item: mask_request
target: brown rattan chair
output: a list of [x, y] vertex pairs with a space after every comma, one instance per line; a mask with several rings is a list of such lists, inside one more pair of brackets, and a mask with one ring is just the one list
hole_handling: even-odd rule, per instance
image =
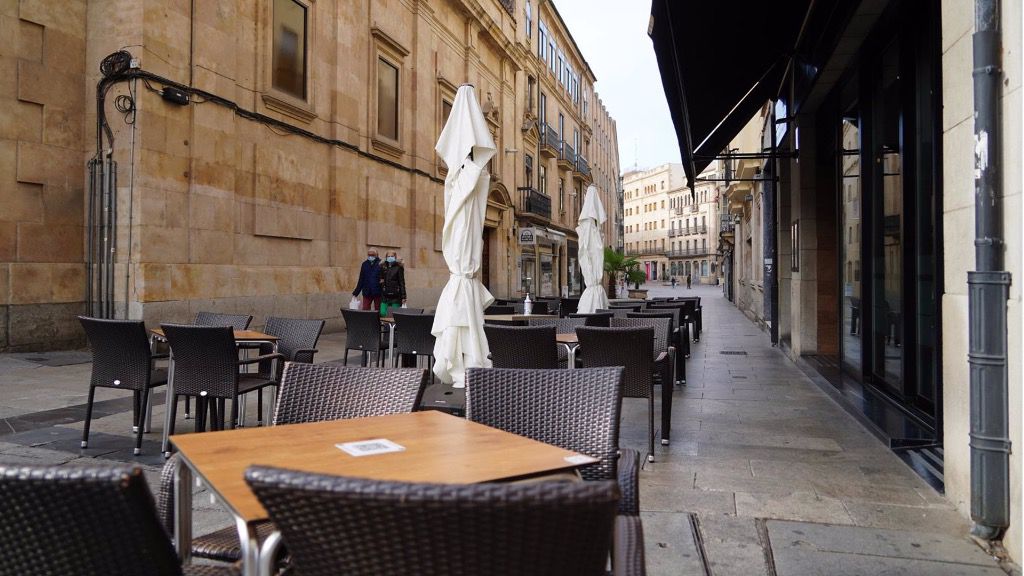
[[624, 496], [619, 504], [619, 514], [639, 515], [639, 453], [631, 449], [620, 450], [619, 439], [623, 370], [620, 366], [573, 370], [489, 369], [469, 368], [466, 374], [467, 419], [476, 422], [597, 458], [600, 462], [578, 469], [585, 480], [617, 480]]
[[155, 357], [166, 357], [152, 355], [143, 321], [101, 319], [78, 316], [88, 339], [92, 354], [92, 369], [81, 444], [81, 448], [87, 448], [96, 387], [105, 387], [133, 392], [133, 425], [136, 436], [134, 455], [141, 454], [142, 437], [146, 427], [152, 389], [167, 384], [167, 369], [153, 367]]
[[368, 354], [375, 353], [375, 363], [383, 367], [383, 351], [387, 349], [388, 343], [382, 338], [380, 317], [378, 312], [341, 309], [346, 325], [346, 333], [345, 356], [342, 363], [347, 364], [349, 350], [357, 350], [361, 352], [361, 365], [366, 366], [368, 362]]
[[617, 328], [650, 327], [655, 328], [653, 354], [652, 375], [662, 388], [661, 401], [661, 442], [664, 446], [670, 443], [672, 398], [674, 390], [675, 377], [676, 351], [672, 343], [672, 318], [637, 317], [623, 319], [613, 318], [610, 325]]
[[[255, 466], [246, 472], [246, 480], [280, 531], [280, 538], [272, 537], [266, 548], [270, 549], [280, 541], [289, 549], [295, 571], [305, 576], [412, 574], [426, 576], [486, 574], [490, 576], [604, 575], [612, 544], [618, 489], [614, 482], [558, 482], [458, 484], [415, 484], [313, 474]], [[457, 539], [451, 550], [440, 550], [437, 539], [446, 536]]]
[[604, 313], [574, 313], [568, 314], [569, 318], [582, 318], [586, 320], [586, 326], [595, 327], [609, 327], [609, 320], [615, 315], [611, 312]]
[[607, 328], [585, 327], [577, 329], [580, 347], [583, 351], [583, 364], [584, 368], [607, 366], [621, 366], [625, 368], [623, 394], [624, 398], [647, 398], [649, 406], [649, 451], [647, 457], [649, 462], [654, 462], [654, 403], [652, 369], [654, 340], [654, 328], [647, 327], [635, 328]]
[[[244, 360], [239, 360], [233, 329], [229, 327], [206, 327], [187, 325], [163, 324], [162, 329], [171, 349], [173, 364], [173, 387], [174, 397], [169, 399], [168, 405], [170, 426], [164, 431], [163, 452], [169, 456], [168, 437], [174, 433], [177, 398], [181, 396], [195, 396], [197, 400], [197, 416], [195, 426], [197, 431], [205, 431], [207, 414], [209, 412], [211, 428], [216, 430], [234, 426], [238, 417], [239, 397], [243, 394], [277, 384], [273, 374], [249, 373], [240, 372], [241, 366], [282, 359], [282, 354], [262, 355]], [[230, 401], [230, 414], [225, 408], [226, 401]]]
[[9, 575], [41, 574], [87, 576], [130, 575], [176, 576], [224, 576], [238, 574], [237, 568], [226, 566], [181, 566], [167, 533], [162, 527], [141, 469], [121, 466], [54, 466], [0, 465], [0, 514], [3, 524], [0, 546], [0, 574]]
[[534, 368], [541, 369], [558, 368], [558, 356], [555, 326], [516, 327], [485, 324], [484, 329], [491, 355], [492, 365], [496, 368]]

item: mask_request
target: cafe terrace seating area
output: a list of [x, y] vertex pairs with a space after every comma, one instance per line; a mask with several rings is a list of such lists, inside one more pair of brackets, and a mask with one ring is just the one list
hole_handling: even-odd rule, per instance
[[[14, 573], [84, 574], [645, 574], [644, 542], [639, 510], [639, 480], [643, 461], [654, 462], [671, 437], [672, 391], [686, 381], [686, 359], [702, 328], [700, 297], [618, 301], [592, 314], [577, 314], [578, 300], [498, 301], [483, 312], [492, 368], [468, 368], [463, 389], [443, 384], [433, 376], [432, 310], [397, 309], [384, 318], [374, 311], [341, 310], [347, 327], [344, 358], [316, 364], [323, 321], [269, 317], [253, 331], [251, 316], [200, 312], [190, 324], [165, 324], [149, 329], [142, 322], [80, 318], [94, 357], [81, 445], [87, 447], [96, 388], [120, 389], [131, 396], [135, 455], [141, 454], [146, 435], [160, 436], [152, 425], [154, 396], [161, 393], [166, 403], [160, 448], [166, 461], [157, 485], [148, 484], [139, 467], [124, 465], [57, 467], [0, 464], [0, 515], [5, 518], [5, 564]], [[194, 494], [199, 485], [231, 515], [235, 526], [193, 537]], [[642, 451], [619, 442], [624, 402], [641, 404], [646, 432]]]

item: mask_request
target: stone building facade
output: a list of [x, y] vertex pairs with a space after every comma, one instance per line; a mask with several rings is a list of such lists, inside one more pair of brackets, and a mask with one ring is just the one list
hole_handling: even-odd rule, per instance
[[693, 192], [687, 187], [682, 165], [669, 163], [648, 170], [627, 172], [623, 179], [624, 203], [624, 237], [626, 254], [637, 258], [650, 281], [669, 281], [673, 276], [685, 284], [685, 276], [690, 275], [692, 283], [714, 284], [718, 282], [720, 267], [717, 232], [719, 216], [718, 204], [721, 170], [719, 163], [712, 163], [699, 177], [705, 180], [696, 182]]
[[[594, 179], [607, 206], [615, 206], [617, 162], [614, 122], [593, 90], [594, 78], [550, 1], [539, 8], [524, 0], [255, 0], [240, 2], [146, 2], [142, 0], [21, 0], [0, 4], [0, 69], [0, 187], [9, 207], [0, 217], [0, 349], [62, 348], [82, 341], [75, 316], [86, 311], [89, 176], [85, 163], [100, 150], [117, 163], [115, 247], [110, 304], [117, 317], [143, 318], [148, 322], [189, 321], [198, 309], [254, 314], [256, 327], [269, 315], [323, 318], [336, 330], [368, 247], [397, 251], [405, 264], [411, 305], [432, 305], [448, 277], [440, 248], [445, 168], [433, 149], [459, 84], [473, 83], [497, 145], [486, 222], [483, 280], [497, 297], [513, 297], [520, 291], [518, 215], [526, 211], [519, 188], [528, 185], [523, 153], [540, 145], [528, 78], [552, 84], [537, 72], [538, 22], [558, 30], [560, 47], [572, 65], [579, 103], [569, 125], [579, 131], [589, 172], [551, 162], [550, 187], [565, 177], [568, 193]], [[111, 84], [102, 111], [111, 132], [97, 145], [97, 85], [103, 78], [98, 63], [125, 46], [140, 74]], [[569, 278], [572, 217], [569, 212], [557, 223], [564, 235], [559, 261], [561, 280]], [[175, 102], [173, 87], [180, 87], [188, 101]], [[615, 243], [617, 229], [607, 228], [607, 242]]]

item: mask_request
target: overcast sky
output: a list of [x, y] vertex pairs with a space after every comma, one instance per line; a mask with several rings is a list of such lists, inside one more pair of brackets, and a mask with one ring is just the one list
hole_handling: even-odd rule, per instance
[[637, 164], [640, 168], [651, 167], [667, 162], [680, 162], [680, 152], [665, 97], [651, 40], [647, 35], [651, 0], [554, 0], [555, 5], [597, 78], [596, 89], [617, 124], [621, 170], [625, 172]]

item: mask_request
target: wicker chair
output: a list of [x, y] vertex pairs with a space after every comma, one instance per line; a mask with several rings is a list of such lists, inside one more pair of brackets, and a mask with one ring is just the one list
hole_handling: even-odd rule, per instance
[[226, 326], [231, 327], [236, 330], [247, 330], [253, 318], [251, 315], [239, 315], [200, 311], [196, 315], [193, 324], [197, 326], [220, 327]]
[[[296, 572], [308, 576], [410, 574], [425, 576], [486, 574], [494, 576], [547, 575], [603, 575], [611, 548], [618, 490], [614, 482], [581, 482], [491, 483], [460, 485], [416, 484], [322, 475], [254, 466], [246, 472], [246, 481], [280, 530], [281, 538], [273, 537], [267, 549], [282, 541], [290, 551]], [[438, 536], [451, 535], [458, 540], [456, 549], [446, 551], [438, 549]]]
[[[244, 315], [228, 314], [213, 312], [201, 311], [196, 313], [193, 324], [197, 326], [209, 326], [220, 327], [227, 326], [231, 327], [235, 330], [244, 330], [248, 329], [253, 318], [251, 315]], [[184, 414], [185, 420], [189, 419], [191, 415], [190, 408], [191, 396], [185, 396]], [[254, 346], [242, 344], [239, 348], [249, 348]]]
[[690, 327], [694, 322], [693, 317], [687, 309], [687, 303], [680, 301], [654, 304], [641, 312], [647, 313], [658, 313], [671, 312], [674, 314], [679, 332], [679, 339], [683, 356], [689, 359], [690, 355], [690, 350], [691, 332]]
[[0, 466], [0, 515], [3, 519], [2, 563], [0, 574], [10, 575], [33, 574], [73, 574], [77, 576], [98, 576], [140, 574], [159, 576], [210, 576], [239, 574], [233, 567], [205, 566], [181, 566], [171, 542], [160, 523], [142, 471], [138, 468], [119, 467], [71, 466], [51, 467], [18, 465]]
[[[291, 424], [353, 418], [410, 412], [417, 410], [426, 382], [424, 370], [348, 367], [321, 364], [315, 365], [289, 362], [286, 366], [281, 382], [273, 424]], [[241, 558], [241, 550], [236, 527], [230, 526], [193, 539], [193, 556], [226, 562], [238, 562]], [[158, 507], [163, 524], [169, 533], [173, 532], [174, 494], [173, 481], [175, 468], [180, 457], [175, 453], [165, 464], [161, 473]], [[258, 539], [262, 543], [275, 529], [271, 522], [261, 522], [255, 525]]]
[[582, 318], [586, 320], [586, 326], [591, 327], [603, 327], [607, 328], [609, 325], [609, 321], [615, 314], [606, 312], [604, 313], [572, 313], [567, 316], [570, 318]]
[[623, 369], [615, 367], [573, 370], [526, 370], [469, 368], [466, 375], [467, 418], [472, 421], [598, 458], [601, 462], [579, 469], [580, 473], [585, 480], [617, 480], [623, 493], [619, 506], [619, 514], [639, 515], [638, 454], [635, 450], [619, 448], [619, 435], [623, 374]]
[[566, 317], [577, 312], [580, 298], [561, 298], [559, 305], [559, 316]]
[[492, 365], [496, 368], [525, 368], [548, 369], [558, 368], [558, 356], [555, 326], [517, 327], [484, 324], [484, 329], [491, 354]]
[[655, 318], [667, 318], [673, 321], [672, 344], [676, 349], [676, 361], [675, 376], [677, 384], [685, 384], [686, 378], [686, 360], [689, 356], [690, 343], [682, 334], [677, 323], [682, 310], [670, 308], [655, 308], [628, 314], [627, 318], [642, 318], [646, 317]]
[[[577, 327], [586, 326], [586, 318], [549, 318], [531, 318], [527, 321], [529, 326], [546, 326], [553, 325], [556, 329], [556, 334], [574, 334]], [[557, 346], [557, 351], [559, 363], [559, 367], [567, 367], [568, 353], [564, 346]]]
[[349, 367], [321, 364], [316, 365], [288, 363], [282, 379], [273, 421], [274, 425], [313, 422], [412, 412], [418, 407], [427, 381], [425, 370], [412, 368], [402, 369]]
[[654, 401], [652, 371], [654, 337], [655, 329], [650, 327], [632, 328], [607, 328], [585, 327], [577, 329], [580, 347], [583, 351], [583, 364], [584, 368], [607, 366], [621, 366], [625, 368], [623, 396], [627, 398], [647, 398], [649, 406], [649, 452], [647, 456], [649, 462], [654, 462]]
[[81, 446], [87, 448], [96, 387], [103, 387], [133, 392], [133, 426], [136, 433], [135, 455], [141, 454], [141, 446], [149, 409], [152, 388], [167, 384], [167, 370], [153, 367], [154, 356], [151, 352], [143, 322], [100, 319], [78, 316], [87, 336], [92, 352], [92, 369]]
[[435, 338], [431, 332], [435, 316], [423, 314], [417, 315], [401, 314], [395, 316], [395, 351], [393, 365], [398, 366], [399, 359], [404, 355], [410, 355], [417, 359], [421, 356], [426, 356], [428, 368], [432, 367]]
[[599, 314], [605, 314], [610, 315], [614, 318], [627, 318], [629, 313], [634, 313], [642, 308], [636, 307], [614, 307], [616, 308], [602, 309], [597, 309], [595, 312]]
[[[284, 357], [280, 353], [261, 355], [244, 360], [239, 360], [232, 328], [166, 324], [162, 328], [170, 346], [174, 364], [173, 380], [174, 394], [168, 406], [170, 426], [164, 433], [163, 452], [169, 452], [168, 437], [174, 433], [177, 398], [184, 395], [197, 397], [196, 431], [205, 431], [207, 410], [210, 415], [211, 429], [223, 429], [226, 421], [229, 427], [233, 427], [238, 417], [239, 396], [277, 383], [272, 374], [246, 373], [238, 371], [242, 366], [274, 360], [280, 360]], [[225, 403], [230, 399], [230, 414], [226, 414]]]
[[509, 315], [515, 313], [515, 307], [512, 305], [492, 305], [487, 307], [484, 311], [484, 315]]
[[[263, 332], [278, 337], [277, 344], [277, 352], [283, 356], [283, 360], [289, 362], [312, 363], [315, 355], [318, 351], [316, 347], [323, 328], [325, 324], [325, 320], [302, 319], [275, 317], [268, 317]], [[269, 354], [273, 352], [273, 345], [267, 344], [260, 344], [260, 354]], [[270, 373], [270, 362], [260, 363], [259, 372], [266, 374]], [[278, 361], [276, 377], [279, 380], [284, 366], [284, 361]]]
[[652, 374], [661, 385], [662, 389], [661, 402], [661, 444], [669, 445], [671, 428], [671, 412], [675, 378], [676, 350], [672, 344], [672, 318], [638, 317], [639, 318], [612, 319], [611, 326], [617, 328], [652, 327], [655, 331], [653, 354]]
[[546, 297], [542, 298], [538, 298], [535, 302], [545, 302], [547, 310], [546, 311], [547, 314], [553, 314], [559, 316], [561, 315], [560, 308], [561, 298], [551, 297]]
[[633, 311], [639, 311], [645, 306], [646, 302], [609, 302], [609, 308], [614, 309], [629, 309]]
[[376, 365], [383, 366], [383, 356], [382, 351], [387, 349], [388, 345], [382, 338], [380, 317], [378, 312], [372, 311], [362, 311], [343, 309], [341, 311], [346, 324], [346, 338], [344, 364], [347, 364], [349, 350], [357, 350], [362, 352], [362, 366], [366, 366], [368, 362], [368, 354], [372, 352], [376, 355]]

